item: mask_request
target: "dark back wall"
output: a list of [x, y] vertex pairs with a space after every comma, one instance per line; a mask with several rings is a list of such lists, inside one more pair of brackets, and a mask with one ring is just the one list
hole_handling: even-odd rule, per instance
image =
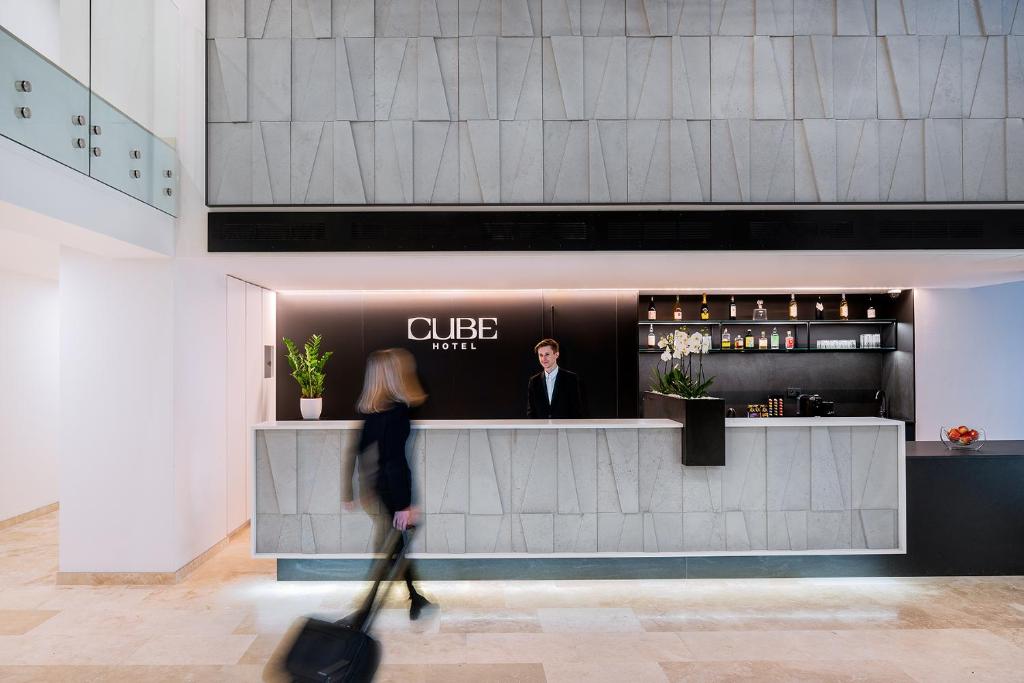
[[[277, 302], [277, 415], [280, 420], [300, 419], [298, 384], [290, 378], [282, 336], [301, 342], [314, 332], [324, 336], [323, 349], [336, 352], [328, 363], [323, 419], [350, 419], [356, 417], [354, 405], [362, 386], [366, 357], [375, 349], [405, 346], [416, 357], [419, 373], [430, 398], [416, 415], [423, 419], [493, 419], [525, 417], [527, 380], [540, 369], [532, 350], [536, 341], [551, 335], [561, 343], [560, 365], [582, 375], [591, 418], [635, 417], [637, 413], [636, 316], [636, 293], [631, 291], [571, 292], [534, 290], [510, 292], [329, 292], [309, 294], [278, 293]], [[433, 349], [434, 342], [408, 339], [408, 319], [416, 317], [437, 318], [442, 336], [447, 336], [449, 318], [496, 318], [497, 339], [467, 341], [467, 349]], [[414, 329], [419, 337], [426, 324], [420, 320]]]

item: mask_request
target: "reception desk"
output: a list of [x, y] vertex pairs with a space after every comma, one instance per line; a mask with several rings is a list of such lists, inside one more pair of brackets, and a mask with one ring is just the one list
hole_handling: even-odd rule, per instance
[[[680, 464], [682, 425], [668, 420], [518, 420], [424, 421], [415, 423], [408, 454], [414, 478], [414, 495], [425, 517], [412, 549], [421, 558], [496, 560], [512, 558], [627, 558], [732, 555], [792, 555], [893, 554], [906, 552], [905, 440], [903, 422], [874, 418], [727, 418], [725, 467], [687, 467]], [[361, 422], [353, 421], [263, 423], [253, 428], [253, 552], [258, 557], [361, 560], [373, 552], [388, 524], [376, 502], [346, 512], [341, 505], [341, 479], [351, 471]]]

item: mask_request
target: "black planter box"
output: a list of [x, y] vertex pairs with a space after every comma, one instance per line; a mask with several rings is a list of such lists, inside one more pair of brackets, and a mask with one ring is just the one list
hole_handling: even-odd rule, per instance
[[643, 392], [641, 413], [644, 418], [657, 419], [671, 419], [684, 425], [682, 439], [682, 464], [690, 466], [725, 466], [725, 400], [717, 398], [684, 399], [651, 392]]

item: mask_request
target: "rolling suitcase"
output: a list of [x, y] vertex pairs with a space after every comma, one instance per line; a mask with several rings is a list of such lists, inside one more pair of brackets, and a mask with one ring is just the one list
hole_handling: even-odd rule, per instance
[[[386, 587], [378, 601], [376, 597], [381, 582], [401, 576], [408, 561], [405, 554], [408, 544], [395, 556], [403, 532], [392, 529], [387, 539], [383, 556], [376, 562], [373, 573], [373, 585], [360, 609], [345, 619], [335, 622], [311, 618], [304, 620], [285, 655], [271, 659], [264, 680], [290, 680], [300, 683], [360, 683], [372, 680], [380, 661], [380, 645], [368, 633], [377, 609], [387, 593]], [[409, 528], [410, 535], [415, 529]]]

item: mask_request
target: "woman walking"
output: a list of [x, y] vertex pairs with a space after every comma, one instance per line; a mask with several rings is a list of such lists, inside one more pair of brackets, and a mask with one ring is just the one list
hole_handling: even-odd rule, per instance
[[[365, 458], [368, 450], [376, 444], [378, 457], [374, 487], [377, 496], [388, 512], [393, 527], [403, 532], [403, 540], [396, 553], [409, 542], [408, 532], [417, 525], [420, 513], [412, 501], [412, 478], [406, 455], [406, 446], [411, 427], [410, 410], [424, 403], [426, 396], [416, 374], [415, 360], [406, 349], [386, 349], [373, 352], [368, 359], [363, 389], [356, 406], [364, 421], [358, 448], [359, 458]], [[432, 604], [415, 589], [412, 564], [407, 562], [403, 577], [410, 596], [410, 620], [418, 619], [422, 610]]]

